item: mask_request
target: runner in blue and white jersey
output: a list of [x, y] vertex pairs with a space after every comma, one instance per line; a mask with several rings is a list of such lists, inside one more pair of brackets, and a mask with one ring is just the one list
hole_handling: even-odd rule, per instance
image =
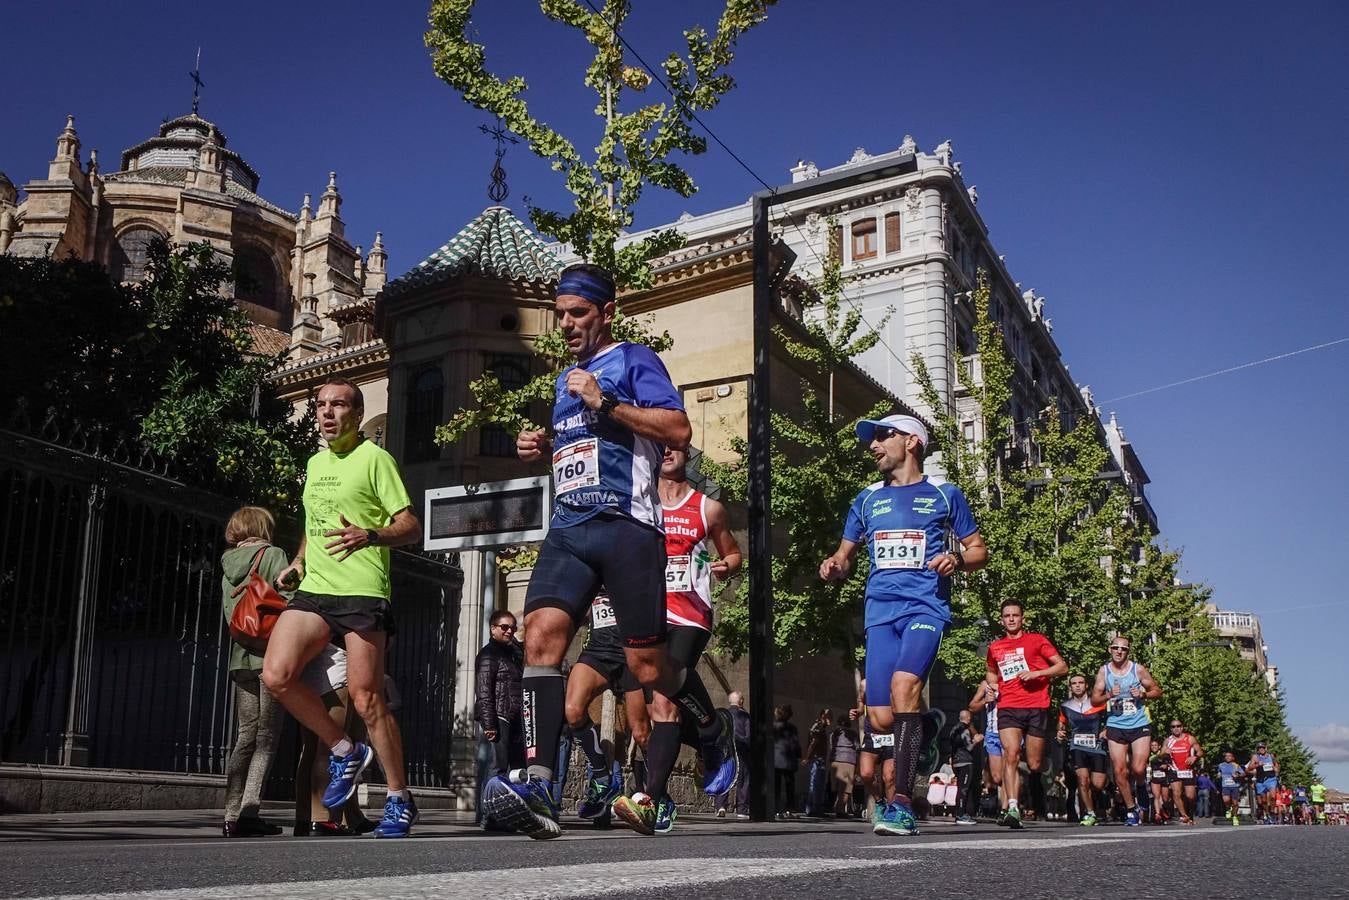
[[1120, 635], [1111, 639], [1109, 646], [1110, 660], [1098, 670], [1091, 693], [1091, 703], [1107, 705], [1106, 729], [1107, 747], [1115, 777], [1116, 788], [1126, 809], [1126, 826], [1140, 825], [1139, 792], [1145, 790], [1144, 783], [1148, 766], [1150, 745], [1152, 737], [1151, 717], [1145, 702], [1162, 697], [1162, 691], [1145, 666], [1129, 659], [1132, 644], [1128, 637]]
[[552, 432], [525, 429], [517, 437], [517, 455], [525, 462], [551, 461], [555, 501], [550, 527], [533, 571], [525, 600], [524, 730], [528, 778], [521, 784], [499, 776], [486, 784], [483, 797], [489, 813], [501, 825], [540, 840], [561, 834], [552, 795], [553, 768], [564, 717], [564, 682], [560, 667], [568, 645], [601, 585], [606, 586], [629, 669], [644, 688], [667, 696], [699, 726], [707, 793], [723, 793], [735, 780], [738, 768], [729, 713], [715, 709], [696, 671], [673, 664], [666, 647], [665, 540], [657, 481], [665, 446], [686, 448], [692, 431], [679, 394], [657, 354], [643, 346], [613, 340], [615, 284], [608, 272], [597, 266], [580, 263], [560, 274], [555, 305], [559, 327], [576, 362], [557, 377]]
[[915, 416], [893, 415], [880, 420], [863, 420], [855, 427], [859, 439], [867, 444], [884, 479], [862, 490], [849, 511], [839, 548], [819, 566], [823, 581], [843, 580], [850, 572], [858, 547], [864, 542], [869, 546], [870, 566], [865, 595], [866, 655], [866, 707], [874, 734], [894, 734], [895, 788], [874, 829], [877, 834], [916, 834], [910, 796], [924, 742], [921, 693], [950, 617], [951, 576], [958, 570], [975, 570], [987, 562], [987, 550], [964, 497], [956, 486], [931, 480], [922, 474], [922, 459], [929, 445], [927, 429]]

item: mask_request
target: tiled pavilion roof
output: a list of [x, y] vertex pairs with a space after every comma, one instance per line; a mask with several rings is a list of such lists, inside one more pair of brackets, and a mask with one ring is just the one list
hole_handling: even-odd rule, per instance
[[393, 296], [421, 287], [446, 281], [465, 274], [475, 274], [499, 280], [550, 283], [556, 280], [563, 267], [562, 263], [540, 238], [506, 207], [494, 206], [488, 208], [420, 264], [388, 285], [384, 292], [385, 296]]

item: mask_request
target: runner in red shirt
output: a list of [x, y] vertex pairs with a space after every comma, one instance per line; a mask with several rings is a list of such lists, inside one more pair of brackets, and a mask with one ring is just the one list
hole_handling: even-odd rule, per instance
[[[735, 575], [743, 557], [729, 525], [724, 505], [694, 489], [686, 479], [687, 451], [665, 448], [658, 484], [663, 510], [666, 559], [666, 610], [668, 651], [676, 666], [694, 671], [710, 638], [713, 624], [713, 583]], [[682, 735], [680, 707], [656, 691], [648, 707], [652, 724], [646, 749], [646, 792], [616, 799], [611, 809], [641, 834], [670, 833], [678, 811], [665, 789], [680, 752], [681, 741], [697, 743], [692, 720], [685, 720]]]
[[1019, 806], [1020, 774], [1018, 767], [1021, 759], [1023, 738], [1033, 799], [1041, 797], [1039, 778], [1043, 764], [1050, 702], [1049, 691], [1050, 679], [1068, 674], [1068, 666], [1051, 642], [1041, 634], [1024, 631], [1024, 611], [1021, 601], [1009, 600], [1002, 603], [1001, 620], [1006, 636], [991, 644], [988, 651], [986, 680], [997, 692], [999, 738], [1003, 746], [1003, 810], [996, 823], [1013, 828], [1022, 827]]
[[1171, 785], [1173, 801], [1183, 824], [1193, 824], [1192, 814], [1197, 801], [1196, 774], [1195, 770], [1202, 755], [1202, 749], [1198, 741], [1183, 728], [1183, 722], [1173, 718], [1170, 722], [1170, 732], [1163, 745], [1163, 750], [1171, 756], [1175, 771], [1175, 778]]

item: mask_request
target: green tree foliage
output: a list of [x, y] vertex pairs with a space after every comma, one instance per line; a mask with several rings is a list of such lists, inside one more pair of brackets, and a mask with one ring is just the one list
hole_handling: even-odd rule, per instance
[[[778, 326], [774, 335], [789, 355], [813, 368], [817, 378], [800, 381], [804, 410], [799, 414], [772, 413], [771, 486], [772, 521], [786, 524], [786, 546], [772, 560], [775, 644], [779, 662], [800, 654], [838, 653], [851, 663], [859, 643], [867, 560], [859, 558], [856, 574], [841, 585], [823, 583], [818, 576], [820, 561], [837, 549], [841, 529], [840, 512], [848, 508], [859, 492], [878, 477], [872, 459], [860, 449], [852, 418], [840, 418], [832, 407], [834, 374], [849, 361], [876, 345], [887, 317], [875, 327], [864, 329], [861, 311], [854, 307], [844, 312], [839, 261], [834, 257], [828, 258], [820, 281], [821, 305], [818, 315], [806, 317], [804, 339]], [[737, 657], [746, 652], [749, 629], [748, 579], [742, 579], [736, 595], [720, 602], [717, 635], [720, 648]], [[702, 467], [722, 488], [728, 499], [748, 501], [748, 444], [743, 438], [731, 442], [736, 461], [725, 465], [703, 458]], [[893, 412], [892, 401], [884, 401], [867, 412], [869, 418]]]
[[316, 445], [312, 417], [290, 422], [291, 408], [276, 398], [265, 379], [280, 359], [255, 354], [248, 319], [220, 289], [234, 277], [205, 242], [174, 250], [160, 241], [150, 247], [147, 279], [136, 285], [114, 285], [101, 267], [75, 260], [22, 259], [0, 256], [0, 356], [5, 360], [9, 402], [22, 396], [34, 416], [53, 408], [60, 419], [101, 425], [112, 431], [141, 436], [156, 452], [173, 460], [179, 477], [280, 509], [295, 507], [301, 467]]
[[[531, 209], [531, 218], [537, 230], [572, 246], [579, 255], [612, 271], [620, 287], [646, 288], [650, 283], [648, 260], [679, 247], [683, 238], [672, 228], [619, 248], [619, 236], [634, 222], [634, 208], [647, 184], [690, 197], [697, 189], [692, 179], [672, 158], [677, 154], [694, 155], [706, 152], [706, 140], [692, 131], [694, 115], [715, 108], [735, 83], [728, 72], [739, 37], [766, 18], [767, 8], [777, 0], [727, 0], [714, 36], [697, 26], [684, 31], [687, 56], [672, 52], [661, 64], [662, 76], [673, 98], [643, 99], [652, 79], [648, 71], [631, 64], [619, 37], [631, 8], [630, 0], [605, 0], [598, 11], [582, 0], [539, 0], [544, 15], [579, 32], [595, 51], [583, 82], [597, 92], [596, 112], [604, 124], [593, 158], [584, 158], [575, 141], [536, 117], [523, 96], [528, 86], [520, 75], [503, 79], [488, 71], [485, 47], [471, 40], [471, 15], [476, 0], [433, 0], [425, 39], [437, 76], [459, 92], [467, 103], [496, 115], [559, 173], [575, 200], [571, 212]], [[628, 94], [638, 95], [632, 109], [625, 102]]]
[[[987, 567], [957, 578], [952, 598], [953, 622], [940, 653], [949, 674], [972, 689], [987, 670], [983, 646], [1000, 635], [999, 608], [1004, 598], [1023, 601], [1029, 627], [1048, 635], [1074, 672], [1093, 679], [1114, 633], [1131, 637], [1135, 658], [1151, 670], [1165, 694], [1152, 708], [1157, 721], [1178, 715], [1215, 760], [1223, 748], [1248, 753], [1259, 739], [1269, 740], [1291, 771], [1310, 772], [1315, 760], [1287, 728], [1281, 700], [1272, 695], [1252, 665], [1222, 645], [1201, 607], [1210, 594], [1207, 588], [1178, 581], [1179, 554], [1153, 542], [1156, 536], [1127, 516], [1130, 495], [1118, 478], [1094, 417], [1084, 416], [1070, 430], [1063, 425], [1056, 401], [1027, 422], [1012, 422], [1009, 412], [1015, 369], [1000, 328], [990, 315], [988, 282], [982, 276], [972, 297], [980, 378], [962, 365], [955, 374], [984, 425], [982, 439], [966, 440], [957, 417], [936, 390], [922, 357], [912, 357], [925, 403], [935, 412], [935, 440], [947, 478], [964, 491], [991, 553]], [[1066, 694], [1065, 678], [1054, 689]]]

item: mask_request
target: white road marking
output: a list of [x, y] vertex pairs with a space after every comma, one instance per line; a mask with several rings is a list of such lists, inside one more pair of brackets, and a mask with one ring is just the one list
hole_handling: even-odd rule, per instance
[[71, 895], [37, 900], [241, 900], [245, 898], [294, 898], [298, 900], [365, 900], [370, 897], [395, 896], [403, 900], [416, 898], [479, 897], [489, 893], [493, 900], [536, 900], [612, 894], [622, 885], [645, 884], [667, 889], [714, 884], [745, 879], [783, 878], [868, 867], [889, 867], [905, 861], [826, 858], [728, 858], [712, 866], [706, 857], [469, 871], [345, 879], [226, 885], [136, 892]]
[[885, 843], [865, 845], [858, 849], [886, 849], [903, 851], [932, 849], [939, 850], [1006, 849], [1042, 850], [1143, 840], [1161, 840], [1212, 833], [1219, 833], [1220, 829], [1205, 829], [1191, 831], [1163, 833], [1158, 832], [1093, 836], [1061, 837], [989, 838], [981, 839], [973, 836], [960, 839], [936, 841], [914, 841], [900, 835]]

